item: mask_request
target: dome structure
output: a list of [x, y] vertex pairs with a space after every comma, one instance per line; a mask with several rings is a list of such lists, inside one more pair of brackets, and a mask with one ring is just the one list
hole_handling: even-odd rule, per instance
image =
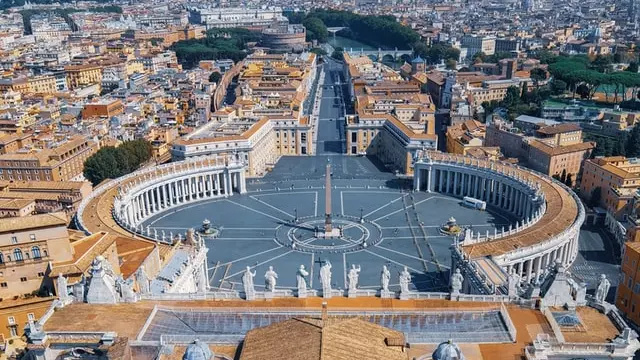
[[464, 356], [458, 345], [450, 340], [446, 342], [440, 343], [432, 355], [432, 360], [465, 360]]
[[412, 64], [416, 63], [420, 63], [420, 64], [425, 62], [424, 58], [423, 60], [419, 55], [412, 60]]
[[200, 340], [196, 340], [188, 346], [181, 360], [211, 360], [215, 357], [212, 352], [206, 344], [199, 341]]

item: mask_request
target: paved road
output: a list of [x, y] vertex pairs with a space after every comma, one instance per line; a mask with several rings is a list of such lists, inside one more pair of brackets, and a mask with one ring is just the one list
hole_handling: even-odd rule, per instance
[[343, 96], [344, 93], [342, 85], [335, 85], [343, 82], [342, 65], [334, 61], [327, 57], [327, 62], [323, 65], [326, 75], [322, 85], [318, 129], [318, 134], [315, 153], [318, 155], [324, 155], [341, 154], [345, 153], [345, 138], [344, 120], [345, 104]]

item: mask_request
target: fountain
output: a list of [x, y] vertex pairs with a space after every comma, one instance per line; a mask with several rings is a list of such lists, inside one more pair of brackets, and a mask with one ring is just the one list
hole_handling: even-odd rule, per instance
[[458, 235], [461, 233], [462, 229], [457, 223], [455, 218], [454, 217], [450, 217], [446, 223], [442, 225], [441, 225], [440, 229], [439, 229], [442, 234], [449, 235]]
[[218, 228], [214, 227], [211, 226], [211, 222], [207, 219], [205, 218], [202, 223], [202, 226], [198, 229], [198, 233], [202, 236], [210, 237], [214, 238], [219, 236], [220, 231]]

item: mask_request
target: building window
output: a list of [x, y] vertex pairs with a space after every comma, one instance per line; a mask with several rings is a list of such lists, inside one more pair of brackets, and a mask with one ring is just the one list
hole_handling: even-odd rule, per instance
[[32, 258], [37, 259], [41, 258], [41, 254], [40, 250], [38, 246], [33, 246], [31, 250], [32, 254]]
[[18, 336], [17, 331], [17, 326], [15, 325], [13, 325], [9, 327], [10, 333], [10, 337], [16, 337]]
[[27, 314], [28, 318], [28, 321], [35, 321], [35, 317], [34, 313], [29, 313]]
[[38, 272], [38, 277], [44, 277], [45, 276], [44, 272]]
[[28, 280], [27, 277], [22, 277], [20, 278], [21, 282], [26, 282]]
[[4, 262], [4, 257], [3, 253], [0, 253], [0, 264], [3, 264]]
[[14, 325], [16, 324], [14, 316], [9, 316], [8, 319], [8, 324], [10, 325]]
[[17, 244], [18, 242], [17, 238], [16, 236], [12, 236], [11, 239], [11, 243], [13, 244]]
[[640, 293], [640, 283], [636, 283], [633, 289], [633, 292], [636, 294]]
[[0, 282], [0, 288], [7, 288], [8, 286], [6, 282]]
[[14, 252], [14, 260], [17, 261], [23, 261], [23, 257], [22, 252], [20, 249], [15, 249]]

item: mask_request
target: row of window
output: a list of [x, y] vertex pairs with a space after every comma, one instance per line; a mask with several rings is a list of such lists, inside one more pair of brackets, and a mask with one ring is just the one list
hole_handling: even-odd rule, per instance
[[[42, 256], [40, 248], [38, 246], [34, 246], [31, 248], [31, 252], [25, 251], [24, 255], [22, 250], [18, 248], [14, 249], [13, 253], [13, 261], [24, 261], [25, 256], [27, 259], [31, 258], [36, 259], [40, 259]], [[0, 264], [5, 263], [5, 255], [0, 252]], [[6, 255], [6, 262], [11, 261], [11, 255]], [[47, 256], [47, 250], [44, 251], [44, 256]]]

